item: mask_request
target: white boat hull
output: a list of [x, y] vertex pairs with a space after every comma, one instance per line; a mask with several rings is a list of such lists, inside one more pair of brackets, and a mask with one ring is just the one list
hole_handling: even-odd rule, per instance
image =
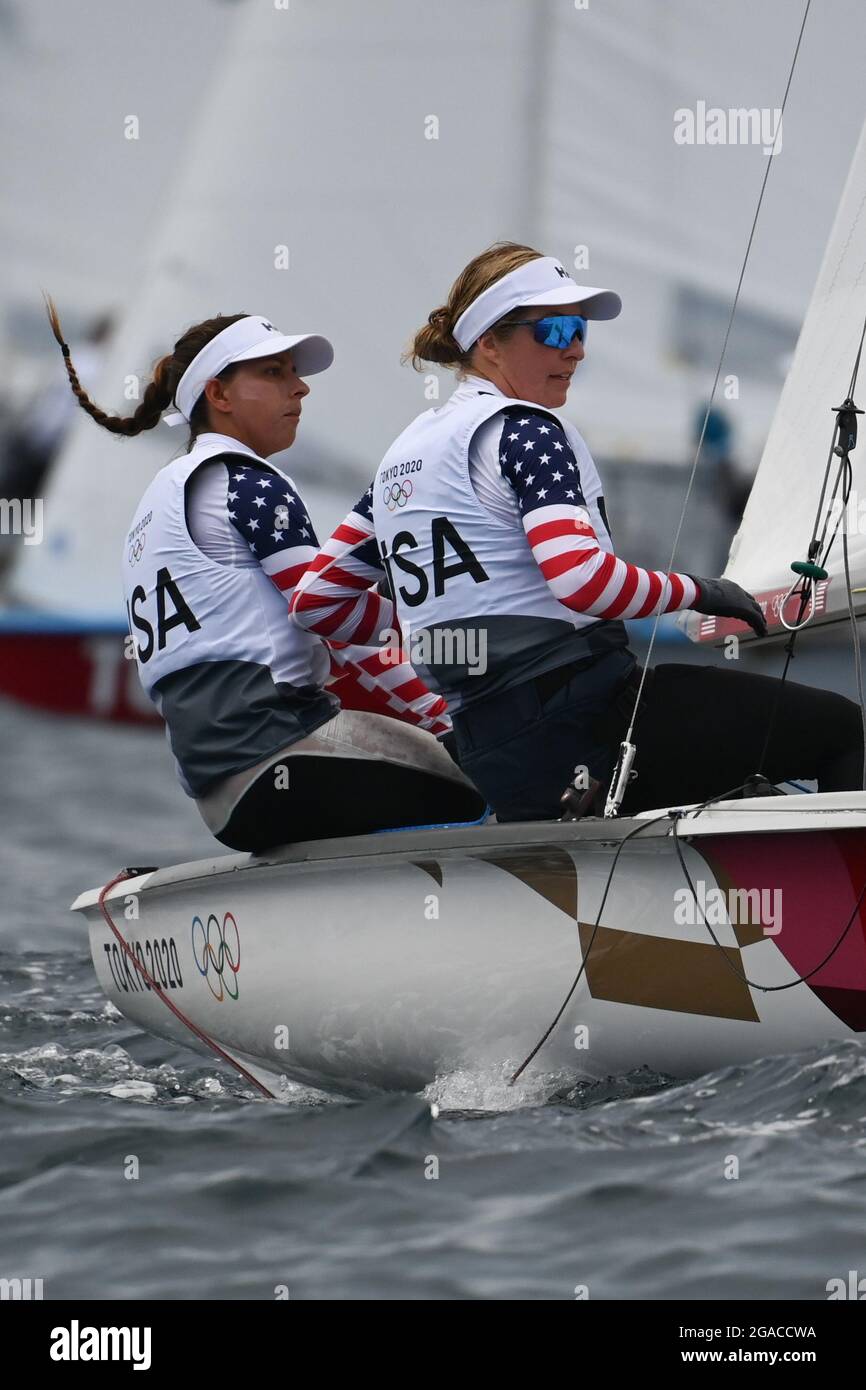
[[[401, 832], [292, 846], [259, 858], [238, 854], [151, 873], [117, 885], [105, 901], [112, 918], [140, 961], [187, 1017], [231, 1054], [275, 1076], [353, 1095], [380, 1088], [419, 1089], [445, 1073], [520, 1061], [556, 1014], [586, 952], [617, 842], [644, 817], [629, 821], [531, 824]], [[706, 902], [736, 886], [779, 890], [780, 921], [763, 926], [728, 920], [714, 926], [716, 946], [688, 891], [667, 823], [648, 827], [623, 849], [582, 980], [534, 1068], [577, 1078], [598, 1078], [645, 1066], [678, 1078], [866, 1030], [866, 938], [857, 895], [866, 880], [866, 795], [848, 793], [729, 803], [680, 824], [685, 862]], [[195, 1040], [127, 960], [99, 912], [95, 890], [73, 904], [87, 916], [93, 960], [103, 990], [124, 1015], [155, 1034], [190, 1044]], [[819, 964], [854, 915], [855, 919], [838, 951], [812, 981], [767, 994], [742, 981], [787, 985]]]

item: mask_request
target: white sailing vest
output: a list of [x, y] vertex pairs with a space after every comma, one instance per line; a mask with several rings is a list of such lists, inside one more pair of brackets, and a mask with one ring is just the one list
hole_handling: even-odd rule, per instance
[[286, 599], [259, 566], [231, 567], [210, 559], [194, 544], [186, 522], [186, 487], [196, 469], [213, 457], [230, 456], [232, 463], [266, 469], [295, 487], [281, 470], [251, 454], [234, 453], [230, 441], [209, 441], [166, 465], [150, 483], [136, 511], [124, 545], [122, 569], [129, 624], [142, 686], [165, 718], [182, 785], [193, 796], [221, 778], [252, 765], [328, 720], [340, 706], [321, 689], [330, 665], [322, 641], [290, 621]]
[[430, 686], [446, 697], [451, 712], [561, 665], [627, 644], [624, 624], [571, 611], [555, 598], [537, 564], [519, 518], [512, 525], [491, 513], [476, 497], [469, 474], [469, 445], [478, 428], [492, 416], [515, 406], [550, 415], [561, 425], [580, 465], [580, 482], [590, 520], [603, 550], [614, 551], [603, 508], [602, 483], [585, 443], [572, 423], [538, 404], [478, 390], [477, 395], [452, 397], [445, 405], [422, 413], [404, 430], [384, 456], [374, 483], [373, 512], [376, 540], [389, 577], [410, 660]]

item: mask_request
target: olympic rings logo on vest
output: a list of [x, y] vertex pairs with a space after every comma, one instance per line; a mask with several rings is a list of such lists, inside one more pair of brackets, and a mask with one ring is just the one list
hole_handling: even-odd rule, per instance
[[[197, 914], [192, 920], [192, 947], [195, 964], [219, 1003], [227, 997], [237, 1000], [239, 993], [237, 977], [240, 965], [240, 944], [237, 924], [233, 914], [225, 912], [221, 922], [214, 913], [208, 914], [206, 926]], [[197, 926], [199, 930], [199, 936], [197, 941]]]
[[130, 565], [137, 563], [141, 556], [145, 547], [146, 537], [146, 533], [142, 533], [129, 547], [128, 558]]
[[413, 491], [413, 485], [411, 480], [406, 480], [401, 483], [393, 483], [385, 487], [383, 491], [383, 503], [387, 506], [388, 510], [393, 512], [396, 508], [401, 508], [405, 506]]

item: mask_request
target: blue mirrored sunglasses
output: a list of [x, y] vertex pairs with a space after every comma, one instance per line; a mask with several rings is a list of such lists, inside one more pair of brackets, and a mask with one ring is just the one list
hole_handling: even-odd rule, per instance
[[529, 326], [533, 328], [535, 340], [541, 344], [552, 347], [562, 349], [569, 347], [577, 336], [582, 345], [586, 343], [588, 324], [584, 317], [577, 315], [552, 315], [536, 320], [512, 321], [516, 326]]

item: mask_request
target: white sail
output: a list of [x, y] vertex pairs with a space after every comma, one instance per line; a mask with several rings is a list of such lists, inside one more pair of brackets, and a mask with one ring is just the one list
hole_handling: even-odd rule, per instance
[[[864, 123], [795, 352], [739, 530], [733, 542], [725, 574], [764, 601], [770, 628], [778, 630], [779, 601], [796, 578], [790, 563], [806, 559], [834, 428], [834, 410], [846, 397], [866, 314], [866, 127]], [[853, 490], [847, 511], [849, 562], [856, 608], [862, 612], [866, 603], [866, 435], [862, 428], [860, 442], [852, 454]], [[812, 622], [816, 625], [848, 616], [840, 530], [825, 567], [830, 579], [818, 586]], [[709, 641], [721, 637], [731, 624], [692, 615], [685, 626], [692, 637]], [[866, 365], [864, 361], [854, 399], [862, 407], [866, 406]], [[792, 599], [785, 615], [795, 619], [798, 603]]]

